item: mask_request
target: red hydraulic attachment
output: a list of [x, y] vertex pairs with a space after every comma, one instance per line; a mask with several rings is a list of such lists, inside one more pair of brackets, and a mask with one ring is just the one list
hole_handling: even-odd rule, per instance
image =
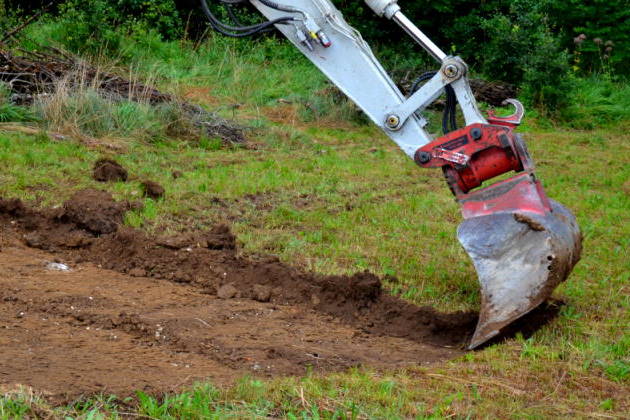
[[[523, 140], [513, 132], [513, 123], [502, 120], [503, 125], [474, 124], [441, 137], [417, 150], [415, 160], [418, 165], [427, 168], [442, 168], [451, 189], [461, 204], [463, 214], [465, 219], [502, 212], [529, 211], [543, 215], [551, 211], [551, 206], [542, 186], [533, 173], [534, 167]], [[486, 181], [511, 171], [521, 174], [481, 189], [474, 190]]]

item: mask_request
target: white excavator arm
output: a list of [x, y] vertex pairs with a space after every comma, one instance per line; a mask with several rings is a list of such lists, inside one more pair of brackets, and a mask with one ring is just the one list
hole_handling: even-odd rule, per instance
[[[278, 29], [341, 90], [408, 155], [413, 158], [417, 150], [433, 140], [424, 128], [427, 123], [420, 113], [443, 94], [446, 85], [451, 83], [468, 124], [487, 122], [478, 109], [467, 80], [467, 66], [460, 58], [449, 57], [434, 44], [412, 23], [403, 14], [395, 1], [373, 0], [367, 2], [377, 14], [394, 20], [435, 58], [440, 62], [441, 70], [408, 99], [403, 95], [384, 69], [360, 34], [346, 22], [339, 10], [329, 0], [291, 0], [291, 7], [300, 11], [293, 14], [297, 19], [289, 24], [278, 25]], [[271, 21], [288, 15], [286, 11], [268, 6], [269, 1], [251, 0], [252, 4]]]
[[[548, 298], [559, 283], [565, 280], [581, 256], [581, 235], [574, 216], [560, 204], [548, 199], [539, 180], [535, 177], [533, 164], [522, 138], [512, 131], [520, 124], [524, 112], [523, 106], [516, 100], [507, 100], [517, 108], [514, 115], [500, 118], [490, 112], [487, 119], [479, 111], [468, 81], [468, 67], [461, 58], [447, 55], [404, 15], [396, 0], [364, 0], [377, 15], [396, 22], [440, 64], [439, 70], [422, 78], [426, 83], [408, 97], [402, 94], [359, 33], [349, 25], [329, 0], [217, 0], [230, 9], [232, 4], [249, 2], [270, 21], [259, 25], [231, 26], [218, 20], [205, 0], [200, 1], [214, 29], [226, 35], [238, 37], [247, 36], [275, 26], [409, 156], [421, 167], [442, 169], [451, 190], [462, 207], [464, 222], [458, 227], [458, 238], [474, 263], [481, 285], [481, 306], [479, 322], [468, 347], [475, 348], [500, 333], [502, 328], [534, 309]], [[426, 130], [427, 121], [421, 113], [444, 92], [448, 93], [444, 127], [445, 135], [434, 140]], [[518, 175], [479, 189], [484, 182], [511, 171]], [[459, 105], [467, 126], [457, 129], [455, 118], [455, 100]]]

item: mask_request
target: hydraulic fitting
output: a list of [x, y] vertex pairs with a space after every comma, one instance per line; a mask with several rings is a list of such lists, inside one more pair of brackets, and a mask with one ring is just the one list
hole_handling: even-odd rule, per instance
[[332, 44], [331, 40], [328, 37], [321, 29], [316, 35], [319, 40], [319, 41], [324, 48], [329, 48]]

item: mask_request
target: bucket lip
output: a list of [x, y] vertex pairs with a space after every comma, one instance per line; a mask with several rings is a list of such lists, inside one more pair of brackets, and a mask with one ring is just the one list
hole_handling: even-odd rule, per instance
[[468, 346], [468, 350], [473, 350], [478, 348], [493, 338], [501, 334], [502, 330], [518, 319], [519, 319], [536, 309], [550, 297], [547, 296], [537, 299], [537, 302], [532, 304], [527, 310], [519, 314], [515, 315], [504, 321], [491, 323], [483, 322], [481, 315], [477, 326]]

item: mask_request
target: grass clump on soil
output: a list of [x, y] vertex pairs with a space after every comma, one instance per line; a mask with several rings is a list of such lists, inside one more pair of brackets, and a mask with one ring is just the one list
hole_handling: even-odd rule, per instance
[[201, 134], [179, 104], [173, 103], [168, 103], [153, 105], [145, 101], [113, 101], [103, 97], [99, 92], [91, 88], [72, 91], [66, 90], [61, 85], [55, 93], [37, 100], [34, 106], [37, 113], [44, 122], [47, 130], [94, 138], [124, 139], [133, 138], [150, 142], [159, 142], [173, 137], [188, 138], [199, 138]]
[[[160, 75], [157, 84], [203, 105], [222, 108], [224, 113], [259, 126], [256, 150], [214, 147], [212, 141], [196, 143], [173, 141], [167, 134], [154, 144], [134, 139], [133, 121], [122, 124], [128, 147], [115, 157], [131, 173], [130, 180], [106, 186], [119, 199], [139, 200], [143, 178], [156, 181], [166, 188], [166, 199], [143, 199], [145, 208], [127, 214], [127, 223], [147, 230], [173, 232], [206, 228], [220, 221], [230, 222], [244, 245], [243, 253], [276, 254], [281, 260], [324, 273], [348, 273], [368, 269], [380, 275], [398, 277], [387, 285], [391, 292], [417, 304], [434, 305], [442, 310], [475, 309], [479, 296], [473, 268], [454, 238], [460, 215], [439, 173], [419, 170], [374, 127], [347, 121], [343, 113], [319, 115], [311, 121], [295, 108], [327, 85], [308, 63], [276, 40], [250, 45], [216, 38], [194, 50], [177, 43], [157, 43], [149, 39], [135, 39], [127, 46], [138, 70]], [[399, 372], [374, 372], [365, 370], [265, 381], [248, 378], [228, 390], [203, 385], [188, 392], [157, 399], [140, 394], [132, 403], [134, 414], [158, 418], [240, 417], [333, 418], [505, 418], [602, 417], [623, 418], [630, 409], [630, 296], [627, 289], [630, 278], [630, 215], [629, 122], [625, 102], [627, 86], [597, 80], [585, 82], [574, 105], [575, 126], [534, 117], [523, 128], [548, 194], [575, 212], [585, 236], [583, 259], [555, 295], [564, 301], [558, 318], [530, 338], [512, 339], [436, 367], [407, 369]], [[69, 141], [54, 141], [46, 137], [1, 133], [0, 138], [0, 194], [55, 206], [80, 187], [103, 187], [90, 179], [92, 164], [106, 152]], [[103, 397], [67, 407], [52, 407], [37, 399], [8, 394], [0, 400], [0, 416], [8, 418], [47, 412], [58, 416], [118, 418], [127, 409]], [[107, 132], [99, 123], [84, 124], [93, 135]], [[116, 121], [118, 109], [106, 113]]]
[[9, 87], [2, 83], [0, 83], [0, 123], [5, 123], [16, 122], [20, 123], [37, 121], [38, 119], [35, 113], [30, 110], [29, 108], [18, 106], [12, 103], [11, 98], [11, 92]]

